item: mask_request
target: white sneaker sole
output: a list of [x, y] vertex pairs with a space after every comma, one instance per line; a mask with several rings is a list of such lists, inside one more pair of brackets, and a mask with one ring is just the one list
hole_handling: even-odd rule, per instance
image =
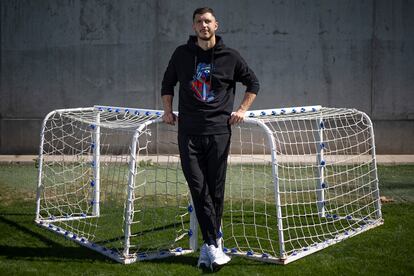
[[225, 265], [231, 261], [231, 258], [226, 255], [225, 256], [225, 257], [221, 259], [220, 258], [220, 262], [214, 262], [210, 265], [210, 269], [214, 272], [217, 272], [219, 270]]

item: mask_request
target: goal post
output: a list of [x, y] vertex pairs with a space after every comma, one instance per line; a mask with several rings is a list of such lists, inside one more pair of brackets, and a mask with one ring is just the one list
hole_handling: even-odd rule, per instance
[[[380, 204], [373, 128], [370, 118], [364, 113], [354, 109], [307, 106], [248, 111], [243, 123], [233, 127], [227, 174], [222, 228], [225, 253], [268, 262], [286, 264], [348, 238], [364, 232], [383, 223]], [[50, 112], [44, 119], [41, 131], [37, 196], [36, 222], [39, 226], [105, 255], [121, 263], [127, 263], [195, 252], [200, 240], [197, 220], [186, 181], [181, 169], [177, 143], [177, 127], [161, 123], [162, 110], [101, 106], [85, 108], [63, 109]]]
[[[323, 202], [324, 202], [324, 173], [325, 167], [323, 166], [318, 166], [318, 173], [319, 179], [317, 183], [318, 184], [317, 189], [317, 202], [318, 212], [321, 217], [325, 217], [325, 210]], [[321, 164], [323, 162], [324, 158], [324, 151], [325, 145], [323, 139], [323, 135], [324, 125], [323, 120], [324, 119], [320, 118], [317, 120], [317, 124], [316, 128], [319, 129], [317, 139], [317, 161], [316, 159], [317, 164]]]

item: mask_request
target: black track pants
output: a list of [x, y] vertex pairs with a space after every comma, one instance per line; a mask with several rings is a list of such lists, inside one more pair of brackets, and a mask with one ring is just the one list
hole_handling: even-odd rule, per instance
[[227, 161], [230, 145], [230, 134], [205, 135], [201, 136], [178, 134], [178, 140], [182, 169], [185, 177], [189, 186], [195, 209], [197, 218], [200, 226], [204, 242], [210, 245], [213, 244], [217, 246], [216, 241], [218, 232], [220, 229], [223, 209], [226, 173], [227, 167]]

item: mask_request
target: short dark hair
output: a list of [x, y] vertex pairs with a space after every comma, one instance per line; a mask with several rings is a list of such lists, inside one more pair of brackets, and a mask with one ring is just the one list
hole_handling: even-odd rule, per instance
[[200, 14], [211, 13], [215, 18], [215, 15], [213, 9], [208, 7], [200, 7], [202, 8], [198, 8], [194, 10], [193, 15], [193, 22], [194, 20], [196, 15], [198, 14], [202, 15]]

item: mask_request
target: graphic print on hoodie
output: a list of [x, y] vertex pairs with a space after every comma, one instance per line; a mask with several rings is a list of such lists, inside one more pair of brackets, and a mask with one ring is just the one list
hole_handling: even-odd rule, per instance
[[211, 79], [212, 65], [210, 64], [202, 63], [198, 63], [196, 71], [194, 77], [193, 75], [193, 80], [191, 84], [191, 88], [195, 95], [198, 99], [204, 102], [210, 102], [215, 99], [215, 94], [213, 90], [211, 88]]

